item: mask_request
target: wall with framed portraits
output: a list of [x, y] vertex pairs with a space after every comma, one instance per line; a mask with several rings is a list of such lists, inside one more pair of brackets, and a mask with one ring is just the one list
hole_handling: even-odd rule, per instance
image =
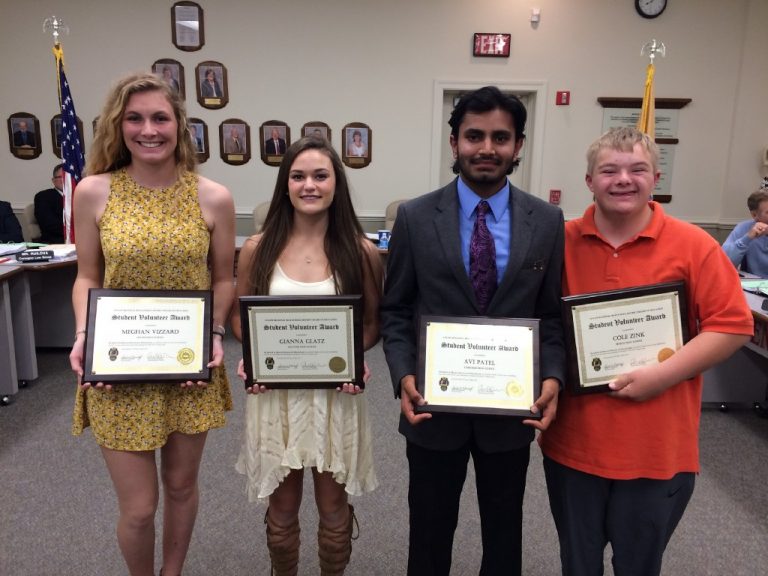
[[[106, 91], [119, 76], [131, 71], [171, 64], [190, 115], [208, 128], [202, 173], [229, 186], [233, 193], [238, 214], [248, 219], [254, 206], [270, 198], [278, 162], [252, 161], [236, 166], [222, 159], [221, 123], [234, 117], [252, 128], [249, 152], [260, 157], [267, 138], [261, 126], [279, 118], [295, 141], [316, 121], [324, 124], [332, 144], [346, 160], [357, 211], [365, 221], [383, 218], [386, 205], [394, 200], [427, 192], [445, 180], [439, 166], [452, 160], [442, 148], [450, 136], [434, 86], [457, 92], [479, 84], [503, 84], [531, 98], [523, 159], [532, 161], [520, 184], [544, 199], [550, 189], [562, 190], [561, 205], [567, 217], [579, 216], [591, 198], [583, 182], [585, 148], [601, 132], [602, 108], [596, 101], [602, 95], [641, 97], [647, 59], [639, 55], [640, 47], [650, 40], [648, 23], [636, 15], [632, 6], [595, 0], [559, 4], [556, 11], [543, 8], [539, 27], [530, 26], [530, 8], [514, 3], [445, 3], [437, 0], [391, 5], [344, 0], [320, 10], [297, 11], [290, 3], [255, 3], [244, 0], [169, 2], [103, 0], [97, 12], [87, 0], [70, 0], [65, 15], [71, 33], [62, 37], [67, 74], [78, 114], [87, 124], [101, 112]], [[764, 61], [768, 43], [762, 24], [768, 20], [768, 4], [763, 0], [734, 0], [726, 4], [708, 0], [693, 30], [684, 8], [666, 10], [659, 20], [659, 40], [669, 43], [666, 57], [657, 59], [656, 96], [689, 97], [696, 103], [681, 112], [669, 211], [674, 215], [701, 223], [729, 225], [746, 217], [745, 197], [768, 173], [760, 158], [768, 142], [768, 126], [754, 119], [764, 118], [768, 76]], [[13, 18], [0, 20], [0, 45], [7, 57], [0, 62], [6, 81], [0, 84], [0, 110], [5, 118], [22, 111], [38, 123], [39, 149], [14, 147], [7, 127], [9, 145], [0, 149], [0, 169], [6, 181], [6, 198], [19, 210], [47, 183], [50, 171], [57, 162], [51, 130], [45, 125], [58, 112], [55, 70], [50, 54], [50, 39], [31, 42], [44, 17], [59, 11], [54, 0], [14, 4]], [[474, 32], [510, 33], [509, 58], [472, 58]], [[344, 128], [356, 122], [370, 128], [368, 164], [360, 168], [344, 145], [355, 136]], [[203, 95], [202, 84], [210, 67], [221, 94]], [[570, 106], [555, 106], [555, 90], [570, 90]], [[84, 134], [86, 154], [94, 138], [89, 125]], [[469, 22], [501, 22], [502, 27], [468, 26]], [[317, 34], [288, 34], [297, 29], [314, 30]], [[391, 33], [371, 34], [372, 26]], [[439, 35], [423, 33], [427, 28], [440, 30]], [[711, 82], [712, 70], [717, 70], [718, 82]]]

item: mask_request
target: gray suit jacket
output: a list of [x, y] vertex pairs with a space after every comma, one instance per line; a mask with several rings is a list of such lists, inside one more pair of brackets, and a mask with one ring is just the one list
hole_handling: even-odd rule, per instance
[[[472, 286], [463, 264], [459, 231], [459, 207], [457, 187], [455, 180], [446, 187], [401, 204], [391, 234], [385, 291], [381, 309], [384, 348], [396, 396], [400, 394], [400, 381], [403, 376], [417, 373], [418, 320], [420, 315], [480, 316]], [[564, 383], [565, 359], [560, 304], [564, 243], [564, 222], [561, 210], [510, 185], [510, 202], [512, 231], [509, 261], [504, 275], [487, 311], [489, 317], [536, 318], [540, 319], [540, 375], [542, 379], [552, 377]], [[520, 448], [534, 439], [533, 429], [522, 425], [519, 417], [434, 413], [432, 418], [415, 426], [409, 424], [402, 414], [399, 428], [409, 441], [429, 449], [446, 450], [459, 448], [473, 435], [479, 447], [487, 453]]]

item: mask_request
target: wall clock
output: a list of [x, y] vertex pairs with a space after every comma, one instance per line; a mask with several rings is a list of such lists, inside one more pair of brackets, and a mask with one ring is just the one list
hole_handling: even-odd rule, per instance
[[659, 16], [663, 13], [667, 6], [667, 0], [635, 0], [635, 8], [639, 15], [645, 18], [651, 19]]

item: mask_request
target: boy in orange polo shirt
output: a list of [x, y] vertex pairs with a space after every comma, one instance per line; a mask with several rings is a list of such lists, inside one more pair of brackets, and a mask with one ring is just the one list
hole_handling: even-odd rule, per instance
[[685, 280], [690, 341], [663, 363], [640, 367], [613, 379], [610, 393], [573, 396], [567, 386], [560, 399], [557, 418], [540, 438], [550, 503], [559, 536], [563, 575], [602, 575], [604, 547], [611, 541], [615, 574], [659, 574], [665, 548], [686, 507], [693, 490], [695, 474], [699, 471], [698, 438], [702, 381], [701, 373], [731, 355], [750, 339], [754, 324], [735, 270], [718, 244], [702, 229], [668, 216], [650, 197], [660, 175], [656, 143], [634, 128], [613, 128], [589, 147], [586, 182], [595, 199], [581, 218], [567, 222], [563, 296]]

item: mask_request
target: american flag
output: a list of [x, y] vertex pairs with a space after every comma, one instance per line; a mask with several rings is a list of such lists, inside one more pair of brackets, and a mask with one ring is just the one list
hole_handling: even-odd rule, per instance
[[57, 65], [57, 72], [59, 80], [59, 95], [61, 106], [62, 129], [61, 134], [61, 154], [64, 172], [63, 190], [64, 194], [64, 233], [66, 243], [74, 243], [73, 199], [76, 186], [81, 179], [85, 163], [82, 144], [83, 140], [79, 130], [77, 119], [68, 81], [65, 74], [63, 62], [63, 51], [58, 44], [54, 49]]

